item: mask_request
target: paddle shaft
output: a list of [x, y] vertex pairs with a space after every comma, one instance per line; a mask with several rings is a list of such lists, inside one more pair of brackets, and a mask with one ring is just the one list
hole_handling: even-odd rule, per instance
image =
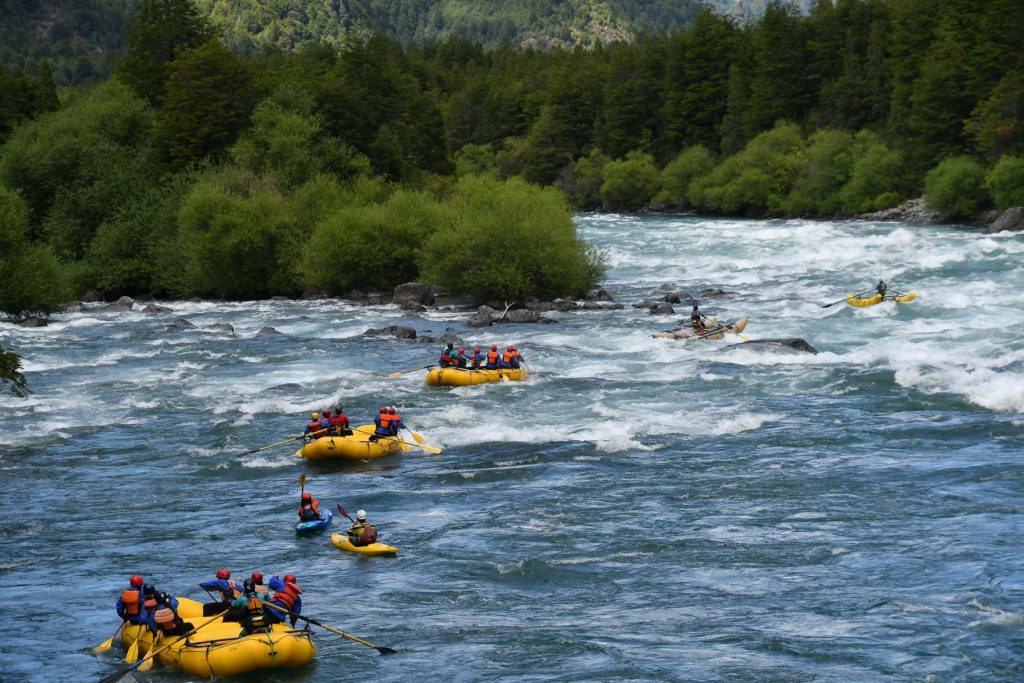
[[[819, 305], [823, 308], [827, 308], [837, 304], [846, 302], [849, 298], [844, 298], [837, 301], [822, 305]], [[853, 295], [859, 297], [869, 293], [876, 290], [866, 290], [866, 291]]]
[[396, 650], [388, 647], [378, 646], [370, 642], [357, 637], [325, 624], [315, 619], [307, 617], [270, 602], [261, 600], [263, 604], [273, 611], [285, 613], [314, 625], [319, 626], [338, 635], [363, 645], [377, 650], [383, 655], [396, 653]]
[[[307, 434], [302, 434], [277, 443], [240, 453], [238, 457], [241, 457], [273, 448], [279, 446], [304, 438]], [[320, 434], [328, 429], [326, 428], [312, 432], [311, 431], [310, 435]]]
[[431, 368], [438, 364], [430, 364], [430, 365], [403, 371], [399, 371], [388, 374], [388, 378], [394, 378], [399, 376], [405, 374]]
[[110, 637], [94, 649], [94, 652], [104, 652], [112, 647], [113, 640], [120, 632], [127, 621], [122, 621], [121, 625], [120, 625]]
[[196, 627], [190, 632], [155, 651], [151, 650], [148, 654], [135, 663], [121, 671], [100, 680], [98, 683], [115, 683], [134, 670], [141, 666], [143, 662], [153, 659], [162, 652], [167, 649], [187, 638], [192, 634], [223, 616], [219, 613]]

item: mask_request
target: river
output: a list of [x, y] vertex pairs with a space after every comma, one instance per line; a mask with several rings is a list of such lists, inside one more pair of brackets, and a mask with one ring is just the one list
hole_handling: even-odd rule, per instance
[[[556, 324], [466, 328], [467, 311], [440, 310], [410, 315], [391, 305], [361, 306], [340, 301], [162, 302], [173, 314], [75, 312], [35, 330], [0, 323], [0, 344], [22, 353], [32, 396], [0, 399], [1, 543], [0, 680], [91, 680], [117, 671], [119, 646], [99, 657], [88, 653], [118, 626], [113, 601], [134, 572], [177, 594], [205, 598], [196, 585], [224, 565], [240, 578], [252, 570], [297, 574], [309, 615], [402, 654], [389, 657], [319, 630], [316, 664], [251, 680], [297, 681], [548, 680], [1020, 681], [1024, 676], [1024, 340], [1024, 237], [949, 226], [586, 214], [576, 218], [583, 235], [609, 257], [605, 287], [624, 310], [550, 313]], [[383, 403], [398, 405], [407, 423], [444, 453], [412, 452], [351, 467], [307, 467], [285, 446], [240, 459], [236, 454], [300, 432], [309, 412], [338, 402], [361, 424]], [[534, 371], [528, 382], [449, 389], [427, 388], [421, 371], [390, 380], [386, 373], [433, 363], [439, 347], [361, 335], [366, 328], [399, 323], [433, 335], [452, 325], [471, 344], [516, 343]], [[657, 316], [630, 304], [674, 289], [697, 293], [708, 287], [736, 293], [702, 299], [702, 309], [730, 320], [748, 314], [750, 338], [803, 337], [821, 353], [730, 347], [740, 339], [686, 344], [650, 337], [689, 315]], [[332, 548], [327, 537], [294, 537], [299, 474], [324, 505], [367, 510], [384, 540], [402, 548], [398, 558], [358, 558]], [[863, 309], [820, 305], [873, 286], [879, 277], [918, 300]], [[210, 330], [167, 331], [178, 316], [199, 326], [229, 322], [236, 335]], [[180, 681], [186, 677], [157, 667], [137, 680]], [[268, 324], [284, 334], [256, 336]]]

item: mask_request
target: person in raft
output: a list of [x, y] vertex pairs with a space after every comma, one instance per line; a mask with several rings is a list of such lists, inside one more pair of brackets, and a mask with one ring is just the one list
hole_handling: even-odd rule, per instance
[[356, 516], [356, 520], [348, 530], [347, 533], [350, 541], [354, 546], [359, 547], [369, 545], [377, 541], [377, 535], [376, 528], [367, 521], [367, 513], [363, 510], [358, 510]]
[[449, 367], [453, 367], [455, 364], [455, 358], [454, 343], [448, 343], [446, 347], [442, 351], [439, 361], [440, 367], [444, 368]]
[[878, 294], [883, 301], [885, 297], [887, 290], [887, 284], [883, 281], [881, 279], [875, 289]]
[[485, 369], [493, 370], [498, 369], [500, 357], [496, 345], [491, 345], [490, 350], [486, 355]]
[[328, 433], [333, 436], [345, 436], [352, 435], [348, 416], [344, 412], [342, 406], [337, 405], [330, 420], [330, 425]]
[[466, 368], [471, 357], [466, 356], [464, 347], [457, 350], [457, 351], [454, 357], [455, 367], [460, 368]]
[[300, 500], [300, 507], [298, 511], [298, 515], [301, 522], [321, 520], [322, 518], [320, 513], [318, 500], [312, 497], [311, 493], [307, 492], [302, 492]]
[[[298, 619], [297, 615], [302, 613], [301, 589], [297, 585], [297, 580], [294, 574], [286, 574], [283, 580], [274, 575], [267, 584], [275, 593], [272, 600], [267, 604], [267, 615], [271, 623], [282, 623], [288, 619], [293, 627]], [[274, 609], [275, 605], [294, 613], [290, 614]]]
[[232, 601], [240, 596], [241, 592], [235, 581], [231, 580], [230, 570], [223, 568], [217, 571], [215, 581], [199, 582], [198, 586], [209, 592], [214, 591], [219, 592], [222, 600], [212, 603], [203, 604], [203, 616], [212, 616], [225, 611], [230, 607]]
[[374, 423], [376, 428], [374, 434], [370, 435], [369, 441], [376, 441], [383, 437], [391, 437], [393, 433], [391, 426], [391, 417], [387, 407], [381, 407], [378, 415], [374, 419]]
[[403, 422], [401, 417], [397, 412], [396, 408], [393, 406], [388, 408], [388, 413], [390, 421], [389, 425], [392, 431], [391, 432], [392, 436], [400, 436], [400, 429], [407, 429]]
[[150, 628], [155, 632], [158, 628], [160, 633], [169, 636], [183, 636], [194, 630], [194, 625], [183, 620], [178, 613], [178, 600], [167, 593], [161, 591], [156, 594], [157, 607], [154, 612]]
[[257, 594], [264, 599], [269, 599], [269, 590], [268, 586], [264, 585], [263, 586], [264, 576], [260, 571], [253, 571], [250, 578], [253, 580]]
[[473, 352], [473, 354], [470, 358], [470, 368], [475, 370], [480, 368], [481, 364], [486, 361], [486, 357], [481, 351], [480, 347], [476, 347]]
[[310, 415], [311, 420], [305, 427], [303, 435], [306, 441], [318, 438], [323, 435], [321, 431], [321, 422], [319, 413], [314, 411]]
[[241, 617], [242, 629], [239, 634], [239, 638], [258, 632], [267, 632], [271, 625], [263, 606], [263, 601], [257, 593], [254, 581], [248, 577], [243, 584], [243, 594], [231, 603], [232, 608], [244, 610]]
[[138, 625], [145, 622], [147, 617], [143, 605], [143, 593], [144, 579], [139, 575], [135, 575], [130, 578], [130, 588], [123, 591], [116, 602], [115, 608], [118, 615], [122, 620], [134, 625]]
[[699, 304], [695, 301], [692, 306], [692, 310], [690, 320], [690, 324], [693, 330], [697, 333], [703, 333], [706, 329], [703, 315], [699, 311]]

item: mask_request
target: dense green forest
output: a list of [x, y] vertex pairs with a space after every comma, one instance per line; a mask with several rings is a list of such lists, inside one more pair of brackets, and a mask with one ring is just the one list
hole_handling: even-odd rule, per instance
[[818, 2], [808, 16], [772, 2], [759, 22], [747, 25], [707, 11], [681, 31], [584, 50], [489, 49], [459, 37], [410, 49], [379, 33], [339, 45], [319, 44], [249, 56], [227, 49], [202, 12], [185, 0], [143, 0], [115, 78], [68, 97], [58, 111], [47, 79], [21, 79], [28, 95], [17, 108], [1, 102], [0, 121], [21, 120], [0, 151], [0, 310], [15, 314], [52, 311], [69, 297], [93, 287], [108, 297], [125, 294], [246, 298], [386, 287], [420, 277], [482, 300], [581, 293], [600, 276], [600, 259], [575, 237], [569, 207], [633, 210], [651, 207], [736, 215], [832, 216], [888, 207], [924, 191], [930, 205], [952, 220], [985, 208], [1024, 204], [1024, 9], [1017, 0], [850, 0]]

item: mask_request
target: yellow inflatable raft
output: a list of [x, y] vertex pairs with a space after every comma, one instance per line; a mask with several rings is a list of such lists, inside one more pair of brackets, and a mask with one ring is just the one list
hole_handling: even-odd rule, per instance
[[336, 533], [331, 536], [332, 545], [342, 550], [373, 556], [388, 555], [396, 555], [399, 548], [381, 543], [374, 543], [364, 546], [356, 546], [352, 544], [347, 535]]
[[354, 427], [352, 435], [340, 437], [322, 437], [306, 444], [295, 453], [295, 457], [301, 457], [311, 461], [340, 460], [348, 460], [353, 461], [379, 458], [412, 448], [399, 438], [384, 438], [371, 442], [369, 438], [375, 431], [375, 426], [370, 424]]
[[[883, 301], [883, 297], [879, 294], [869, 297], [860, 297], [847, 293], [847, 303], [852, 306], [857, 307], [867, 307], [875, 305]], [[916, 293], [912, 292], [904, 295], [890, 296], [884, 297], [884, 300], [890, 300], [899, 303], [906, 303], [916, 300]]]
[[506, 381], [520, 381], [525, 380], [528, 374], [526, 368], [493, 370], [481, 369], [476, 370], [451, 367], [447, 368], [434, 368], [427, 373], [426, 384], [433, 386], [465, 386]]
[[[748, 322], [748, 317], [743, 317], [731, 324], [721, 323], [712, 318], [707, 319], [705, 333], [697, 333], [690, 327], [684, 327], [677, 330], [656, 333], [651, 336], [655, 338], [706, 340], [723, 340], [727, 332], [738, 335], [743, 332]], [[717, 328], [721, 329], [721, 332], [711, 332]]]
[[[299, 667], [312, 662], [317, 652], [308, 631], [300, 631], [284, 624], [275, 624], [269, 633], [254, 634], [240, 638], [241, 624], [236, 622], [224, 622], [219, 618], [182, 640], [180, 636], [160, 636], [155, 648], [173, 643], [156, 656], [162, 664], [196, 677], [232, 676], [263, 669]], [[127, 625], [122, 629], [122, 641], [127, 649], [138, 637], [140, 643], [139, 656], [144, 656], [153, 645], [153, 635], [147, 627]], [[201, 603], [185, 598], [179, 598], [179, 616], [197, 626], [203, 622]]]

